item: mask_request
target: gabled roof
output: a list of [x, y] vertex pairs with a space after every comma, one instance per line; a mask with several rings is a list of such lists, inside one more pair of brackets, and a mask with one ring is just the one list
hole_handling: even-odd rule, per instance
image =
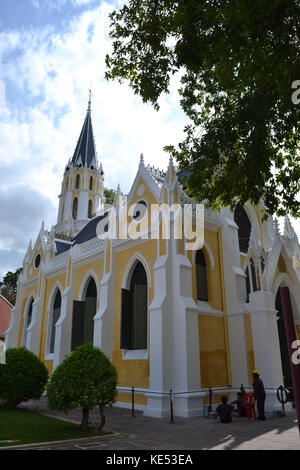
[[94, 238], [108, 230], [108, 210], [102, 214], [91, 219], [81, 230], [73, 239], [74, 245], [83, 243], [89, 240]]
[[72, 167], [80, 166], [84, 166], [88, 167], [93, 166], [95, 170], [97, 166], [97, 160], [92, 126], [90, 100], [85, 120], [77, 143], [71, 163]]

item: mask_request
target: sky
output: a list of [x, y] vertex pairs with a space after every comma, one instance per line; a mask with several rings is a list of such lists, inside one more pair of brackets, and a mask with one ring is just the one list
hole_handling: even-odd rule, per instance
[[[9, 270], [15, 271], [22, 263], [30, 239], [35, 241], [43, 220], [47, 229], [56, 223], [59, 196], [64, 169], [75, 148], [86, 113], [88, 101], [88, 89], [92, 88], [92, 120], [98, 158], [104, 167], [106, 187], [116, 189], [119, 183], [124, 194], [128, 193], [136, 173], [141, 152], [145, 162], [165, 170], [170, 156], [162, 150], [164, 145], [175, 145], [183, 138], [183, 129], [187, 121], [179, 106], [178, 90], [180, 77], [173, 78], [169, 95], [163, 95], [160, 100], [160, 111], [156, 111], [132, 92], [127, 85], [104, 80], [106, 54], [111, 52], [111, 41], [108, 36], [109, 30], [109, 13], [122, 4], [116, 0], [0, 0], [0, 279]], [[300, 236], [300, 221], [294, 226]]]

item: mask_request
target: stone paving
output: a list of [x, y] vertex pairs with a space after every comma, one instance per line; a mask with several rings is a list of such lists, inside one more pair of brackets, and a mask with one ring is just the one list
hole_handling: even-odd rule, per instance
[[[300, 441], [295, 410], [287, 412], [287, 417], [275, 417], [267, 413], [267, 421], [257, 421], [240, 418], [234, 415], [232, 423], [224, 424], [213, 418], [174, 418], [174, 424], [171, 424], [169, 419], [160, 419], [143, 416], [142, 412], [136, 412], [136, 416], [132, 418], [130, 410], [114, 407], [106, 410], [106, 421], [105, 430], [114, 431], [117, 435], [98, 440], [94, 438], [90, 441], [68, 443], [48, 444], [38, 448], [50, 449], [91, 450], [202, 450], [210, 449], [226, 450], [300, 450]], [[40, 400], [25, 403], [21, 406], [53, 416], [79, 423], [81, 419], [81, 409], [72, 410], [68, 415], [48, 409], [46, 397]], [[94, 409], [91, 414], [91, 420], [99, 421], [98, 410]]]

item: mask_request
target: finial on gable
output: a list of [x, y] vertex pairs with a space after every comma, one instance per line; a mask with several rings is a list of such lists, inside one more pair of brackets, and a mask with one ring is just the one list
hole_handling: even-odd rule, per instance
[[139, 168], [143, 168], [145, 167], [143, 153], [141, 153], [140, 158]]
[[171, 154], [169, 158], [169, 163], [168, 168], [170, 169], [174, 169], [173, 158]]

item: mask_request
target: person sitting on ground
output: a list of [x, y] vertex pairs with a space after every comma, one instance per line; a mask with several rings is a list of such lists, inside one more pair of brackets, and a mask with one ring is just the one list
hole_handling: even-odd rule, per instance
[[231, 405], [237, 405], [237, 409], [234, 411], [240, 412], [240, 417], [246, 417], [247, 415], [246, 409], [243, 405], [243, 394], [240, 392], [237, 393], [237, 398], [235, 401], [231, 402]]
[[224, 423], [228, 423], [232, 422], [232, 418], [231, 414], [233, 409], [233, 406], [229, 404], [227, 404], [227, 398], [226, 396], [222, 396], [221, 400], [222, 402], [223, 403], [217, 406], [216, 412], [218, 415], [220, 419], [220, 422]]

